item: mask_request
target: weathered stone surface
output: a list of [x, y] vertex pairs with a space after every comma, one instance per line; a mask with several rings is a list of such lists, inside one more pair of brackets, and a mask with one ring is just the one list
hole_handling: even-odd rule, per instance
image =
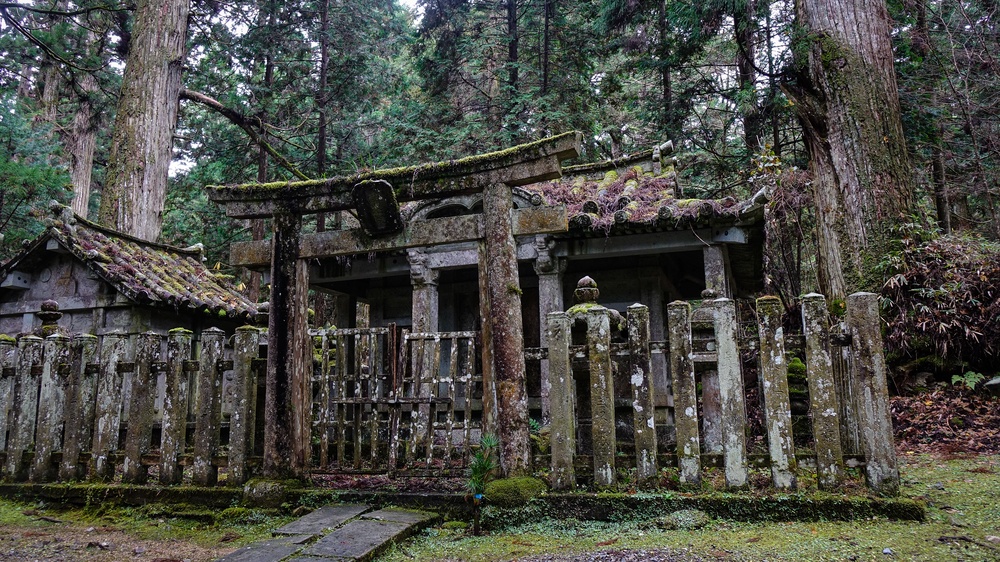
[[121, 418], [123, 397], [122, 392], [124, 371], [118, 367], [130, 359], [129, 338], [123, 334], [113, 333], [103, 336], [99, 353], [100, 372], [97, 385], [95, 411], [95, 426], [89, 477], [101, 480], [112, 478], [114, 471], [114, 467], [109, 456], [117, 447]]
[[185, 445], [188, 410], [188, 373], [185, 369], [185, 361], [190, 360], [192, 334], [189, 330], [175, 329], [169, 334], [167, 346], [167, 358], [161, 438], [161, 460], [159, 480], [163, 484], [181, 483], [183, 473], [177, 461]]
[[839, 413], [840, 407], [835, 384], [829, 347], [829, 324], [826, 300], [821, 294], [811, 293], [801, 297], [802, 324], [805, 341], [805, 362], [809, 389], [810, 411], [816, 452], [817, 480], [820, 489], [831, 490], [839, 486], [844, 474], [843, 459], [840, 437]]
[[254, 431], [256, 426], [257, 384], [257, 376], [252, 367], [252, 360], [258, 356], [260, 334], [259, 330], [251, 326], [245, 326], [237, 329], [234, 339], [234, 364], [232, 385], [233, 391], [233, 409], [230, 416], [229, 458], [228, 463], [229, 473], [227, 482], [232, 485], [242, 485], [248, 479], [247, 459], [254, 449]]
[[609, 487], [614, 485], [616, 480], [615, 460], [616, 446], [616, 436], [614, 402], [614, 386], [610, 350], [611, 331], [609, 310], [604, 307], [596, 305], [586, 310], [588, 359], [591, 397], [591, 419], [594, 472], [594, 484], [600, 487]]
[[763, 398], [768, 446], [771, 462], [772, 482], [777, 489], [794, 489], [796, 485], [794, 448], [791, 429], [791, 416], [788, 391], [787, 366], [785, 359], [784, 337], [781, 319], [781, 303], [777, 297], [762, 297], [757, 300], [757, 310], [759, 321], [760, 359], [760, 371], [763, 383]]
[[303, 550], [301, 554], [305, 556], [316, 556], [349, 559], [370, 559], [374, 557], [392, 541], [404, 534], [411, 527], [406, 523], [360, 519], [350, 522], [318, 540], [317, 542]]
[[[98, 342], [97, 336], [82, 334], [74, 337], [71, 346], [71, 354], [66, 403], [66, 420], [63, 444], [63, 455], [59, 470], [59, 479], [66, 481], [76, 480], [82, 476], [79, 460], [80, 453], [85, 443], [90, 444], [90, 430], [93, 426], [92, 392], [88, 392], [89, 383], [93, 382], [93, 377], [87, 375], [87, 367], [95, 358]], [[4, 428], [0, 428], [1, 435]]]
[[210, 486], [216, 484], [218, 479], [218, 468], [211, 462], [220, 441], [221, 421], [222, 374], [217, 366], [223, 356], [223, 349], [225, 334], [221, 330], [210, 328], [202, 332], [202, 346], [199, 362], [197, 397], [195, 415], [194, 456], [192, 470], [192, 480], [197, 485]]
[[46, 339], [43, 349], [43, 369], [41, 378], [35, 440], [35, 454], [29, 474], [31, 482], [44, 482], [52, 479], [55, 473], [51, 458], [52, 452], [61, 448], [64, 422], [65, 396], [68, 384], [70, 338], [53, 332]]
[[438, 514], [422, 511], [397, 508], [386, 508], [364, 514], [360, 518], [365, 519], [403, 523], [411, 525], [421, 525], [438, 518]]
[[14, 339], [0, 339], [0, 451], [5, 451], [7, 447], [7, 433], [11, 410], [14, 403], [15, 379], [15, 367], [18, 351]]
[[217, 560], [216, 562], [276, 562], [296, 552], [300, 547], [292, 537], [282, 537], [258, 542], [244, 547]]
[[668, 318], [670, 366], [674, 396], [675, 422], [677, 453], [681, 483], [693, 485], [700, 482], [701, 449], [698, 422], [697, 396], [692, 355], [692, 345], [690, 321], [691, 312], [689, 302], [676, 301], [668, 304]]
[[658, 470], [656, 457], [657, 451], [654, 410], [655, 400], [651, 374], [652, 366], [649, 344], [650, 336], [649, 307], [639, 304], [633, 304], [628, 308], [627, 325], [630, 356], [629, 366], [630, 370], [629, 377], [631, 388], [633, 415], [633, 426], [636, 457], [637, 479], [641, 482], [648, 482], [657, 476]]
[[156, 375], [152, 370], [152, 363], [159, 353], [160, 337], [152, 332], [140, 335], [136, 351], [136, 365], [132, 375], [132, 394], [129, 409], [129, 420], [124, 450], [125, 456], [123, 464], [123, 483], [145, 483], [148, 477], [148, 468], [141, 463], [142, 455], [150, 451], [153, 416], [156, 391]]
[[274, 531], [274, 535], [321, 535], [325, 530], [334, 529], [342, 525], [346, 522], [364, 513], [371, 508], [367, 505], [347, 504], [343, 505], [330, 505], [322, 507]]
[[735, 303], [730, 299], [716, 299], [714, 303], [713, 319], [716, 337], [716, 346], [720, 399], [722, 415], [723, 459], [726, 484], [727, 488], [741, 488], [746, 485], [748, 476], [746, 454], [746, 415], [743, 380], [740, 357], [737, 345], [737, 329]]
[[35, 336], [25, 336], [18, 339], [18, 356], [15, 368], [15, 383], [17, 390], [13, 405], [5, 472], [11, 479], [20, 480], [25, 476], [22, 464], [23, 454], [34, 441], [37, 410], [37, 391], [40, 380], [40, 375], [33, 374], [33, 367], [40, 363], [42, 356], [43, 340]]
[[557, 490], [574, 489], [576, 484], [574, 461], [576, 446], [575, 382], [573, 376], [569, 351], [571, 331], [569, 317], [565, 312], [555, 312], [548, 315], [549, 375], [552, 384], [550, 406], [551, 450], [551, 468], [550, 485]]
[[852, 345], [854, 377], [859, 393], [859, 405], [858, 418], [862, 440], [862, 446], [866, 459], [865, 472], [868, 486], [879, 495], [894, 496], [899, 494], [900, 480], [894, 444], [892, 425], [888, 405], [888, 395], [884, 351], [879, 316], [878, 295], [871, 293], [855, 293], [847, 297], [847, 323], [850, 329]]

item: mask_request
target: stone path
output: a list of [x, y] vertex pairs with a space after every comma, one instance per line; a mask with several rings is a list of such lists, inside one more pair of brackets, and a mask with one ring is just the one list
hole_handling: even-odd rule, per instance
[[427, 526], [438, 517], [434, 513], [394, 508], [389, 508], [372, 511], [370, 506], [353, 504], [325, 506], [275, 531], [273, 538], [246, 546], [218, 560], [217, 562], [307, 562], [348, 561], [363, 562], [373, 559], [392, 543], [407, 537]]

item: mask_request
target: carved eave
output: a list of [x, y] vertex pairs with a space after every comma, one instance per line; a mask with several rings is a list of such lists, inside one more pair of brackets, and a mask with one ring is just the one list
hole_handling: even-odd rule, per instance
[[512, 187], [526, 185], [561, 177], [560, 162], [579, 156], [583, 133], [571, 132], [505, 150], [449, 161], [375, 171], [320, 180], [227, 186], [208, 186], [209, 198], [223, 206], [228, 216], [239, 218], [259, 218], [289, 211], [305, 214], [349, 209], [355, 206], [352, 189], [361, 182], [383, 180], [391, 184], [399, 202], [481, 192], [487, 184], [502, 183]]

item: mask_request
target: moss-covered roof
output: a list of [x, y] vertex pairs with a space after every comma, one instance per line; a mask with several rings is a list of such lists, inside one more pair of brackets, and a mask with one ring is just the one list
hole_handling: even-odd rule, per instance
[[0, 266], [0, 279], [23, 263], [36, 260], [39, 252], [44, 252], [48, 241], [53, 240], [118, 291], [137, 304], [171, 308], [177, 311], [185, 310], [240, 320], [250, 320], [258, 311], [257, 305], [238, 292], [225, 277], [208, 269], [202, 261], [202, 252], [197, 249], [183, 249], [141, 240], [92, 223], [61, 207], [56, 209], [58, 216], [48, 221], [48, 227], [42, 235], [26, 245], [25, 249]]

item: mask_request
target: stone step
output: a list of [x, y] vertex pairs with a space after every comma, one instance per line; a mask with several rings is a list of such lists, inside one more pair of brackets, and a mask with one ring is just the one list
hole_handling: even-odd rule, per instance
[[275, 538], [249, 545], [228, 555], [216, 562], [321, 562], [325, 561], [352, 562], [365, 562], [373, 559], [395, 541], [401, 540], [419, 531], [439, 517], [433, 513], [395, 508], [388, 508], [370, 512], [370, 506], [365, 505], [343, 504], [323, 507], [275, 531]]

